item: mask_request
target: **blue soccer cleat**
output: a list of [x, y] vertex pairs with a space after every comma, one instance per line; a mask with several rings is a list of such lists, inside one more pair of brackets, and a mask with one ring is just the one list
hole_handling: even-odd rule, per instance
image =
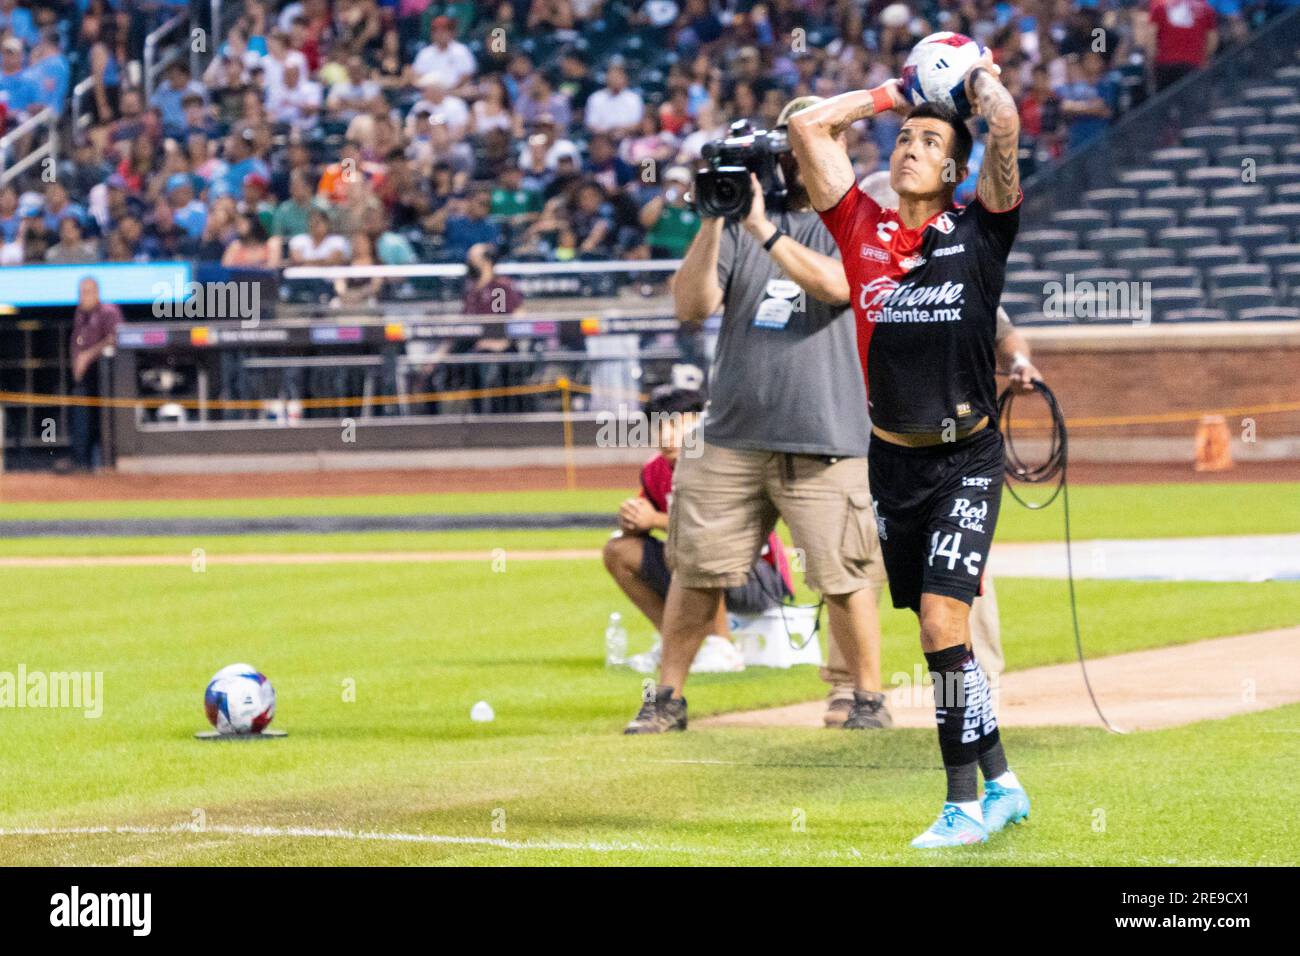
[[924, 849], [956, 846], [983, 842], [988, 839], [988, 832], [982, 823], [968, 815], [955, 804], [946, 802], [936, 822], [911, 842], [911, 847]]
[[985, 828], [990, 835], [1003, 829], [1009, 824], [1016, 824], [1028, 818], [1030, 810], [1030, 802], [1025, 790], [1020, 787], [1007, 787], [989, 780], [985, 786], [985, 794], [981, 802]]

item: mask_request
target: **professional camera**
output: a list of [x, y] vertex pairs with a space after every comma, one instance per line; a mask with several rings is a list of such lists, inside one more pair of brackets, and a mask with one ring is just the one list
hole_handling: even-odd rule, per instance
[[751, 172], [757, 175], [768, 208], [779, 208], [787, 195], [784, 180], [777, 157], [791, 150], [785, 130], [769, 131], [755, 131], [747, 120], [740, 120], [730, 125], [728, 138], [704, 144], [700, 153], [709, 166], [697, 170], [695, 179], [694, 198], [697, 211], [704, 217], [743, 218], [749, 211], [752, 200]]

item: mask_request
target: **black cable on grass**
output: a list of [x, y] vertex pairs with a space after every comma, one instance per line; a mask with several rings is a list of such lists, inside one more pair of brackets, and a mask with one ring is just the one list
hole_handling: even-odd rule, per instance
[[1004, 437], [1006, 472], [1009, 478], [1029, 484], [1044, 484], [1056, 480], [1056, 486], [1048, 500], [1035, 504], [1022, 499], [1010, 481], [1006, 487], [1018, 503], [1031, 510], [1044, 510], [1060, 495], [1063, 501], [1068, 586], [1076, 651], [1086, 689], [1096, 713], [1104, 726], [1112, 733], [1121, 734], [1126, 732], [1110, 723], [1100, 707], [1089, 680], [1080, 634], [1073, 572], [1068, 487], [1068, 435], [1064, 416], [1054, 394], [1041, 379], [1031, 383], [1047, 404], [1052, 420], [1052, 436], [1048, 456], [1041, 465], [1028, 466], [1016, 451], [1011, 424], [1011, 410], [1015, 393], [1009, 386], [998, 399], [999, 425]]

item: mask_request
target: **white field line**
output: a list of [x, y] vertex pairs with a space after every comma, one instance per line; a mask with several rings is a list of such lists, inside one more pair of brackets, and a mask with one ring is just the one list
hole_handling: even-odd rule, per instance
[[[350, 563], [442, 563], [508, 561], [553, 561], [598, 560], [602, 552], [592, 549], [520, 550], [502, 549], [498, 551], [425, 551], [258, 553], [228, 554], [207, 553], [203, 559], [207, 565], [308, 565]], [[0, 568], [54, 568], [132, 566], [191, 566], [196, 559], [190, 554], [163, 555], [36, 556], [0, 557]]]
[[654, 846], [632, 842], [513, 841], [497, 838], [301, 827], [244, 826], [210, 825], [198, 830], [191, 825], [178, 824], [169, 826], [110, 826], [0, 829], [0, 837], [80, 836], [85, 835], [169, 835], [192, 834], [196, 836], [211, 834], [256, 838], [305, 838], [404, 843], [485, 846], [508, 850], [585, 851], [603, 853], [628, 851], [686, 853], [699, 852], [692, 848]]

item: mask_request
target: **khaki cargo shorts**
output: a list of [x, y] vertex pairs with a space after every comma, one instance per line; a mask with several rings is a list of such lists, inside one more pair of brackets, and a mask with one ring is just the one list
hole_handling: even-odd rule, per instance
[[666, 552], [667, 562], [681, 585], [694, 588], [731, 588], [744, 583], [779, 515], [789, 526], [797, 553], [793, 556], [796, 571], [802, 563], [808, 585], [830, 596], [852, 593], [885, 579], [868, 480], [867, 458], [840, 458], [832, 463], [814, 456], [730, 449], [704, 442], [697, 456], [682, 455], [675, 467]]

